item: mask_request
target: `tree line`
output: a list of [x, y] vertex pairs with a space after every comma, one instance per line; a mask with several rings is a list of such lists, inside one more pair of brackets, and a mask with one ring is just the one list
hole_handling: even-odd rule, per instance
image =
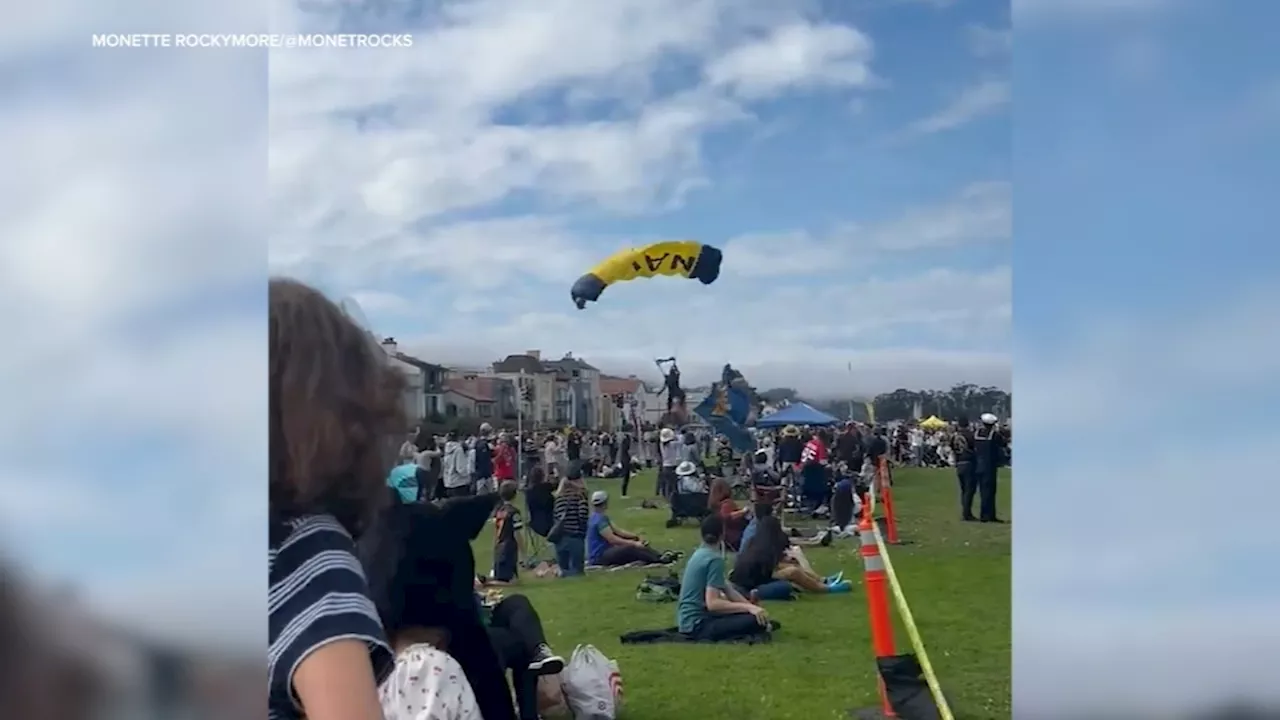
[[[1010, 393], [993, 386], [980, 386], [968, 383], [960, 383], [947, 390], [912, 390], [901, 388], [877, 395], [868, 402], [873, 406], [876, 422], [910, 420], [918, 414], [921, 418], [935, 416], [945, 420], [953, 420], [963, 415], [974, 421], [983, 413], [990, 412], [1004, 419], [1012, 416], [1012, 398]], [[767, 403], [803, 401], [820, 410], [841, 419], [868, 422], [867, 407], [868, 401], [851, 399], [830, 399], [820, 400], [804, 398], [792, 388], [773, 388], [759, 393], [760, 398]]]

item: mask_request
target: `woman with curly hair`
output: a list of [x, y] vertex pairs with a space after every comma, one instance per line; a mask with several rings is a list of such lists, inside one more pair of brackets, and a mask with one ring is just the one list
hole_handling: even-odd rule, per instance
[[393, 658], [357, 556], [355, 543], [387, 500], [386, 476], [407, 426], [400, 399], [403, 380], [390, 366], [368, 334], [320, 292], [295, 280], [273, 279], [269, 285], [269, 581], [268, 716], [270, 720], [383, 720], [377, 685], [393, 667]]

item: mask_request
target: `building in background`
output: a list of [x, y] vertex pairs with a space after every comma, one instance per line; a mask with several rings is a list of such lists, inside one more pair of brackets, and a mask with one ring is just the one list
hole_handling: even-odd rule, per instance
[[636, 403], [637, 416], [640, 414], [639, 397], [642, 386], [641, 381], [634, 376], [624, 378], [602, 375], [599, 377], [600, 397], [598, 404], [600, 411], [599, 429], [609, 431], [620, 430], [632, 424], [632, 401]]
[[555, 374], [557, 382], [561, 382], [568, 392], [557, 399], [567, 401], [567, 424], [580, 428], [596, 428], [600, 426], [601, 410], [599, 405], [600, 395], [600, 371], [582, 359], [576, 358], [570, 353], [566, 353], [560, 360], [542, 361], [544, 367]]
[[504, 359], [494, 363], [491, 369], [492, 375], [514, 382], [518, 388], [522, 382], [526, 390], [518, 396], [525, 423], [529, 427], [551, 427], [555, 422], [555, 412], [556, 373], [543, 365], [539, 350], [529, 350], [524, 353], [509, 355]]
[[399, 351], [397, 341], [389, 336], [380, 343], [383, 349], [406, 378], [407, 386], [404, 392], [404, 406], [406, 414], [411, 422], [442, 417], [444, 413], [443, 397], [445, 392], [444, 382], [448, 371], [444, 366], [430, 363]]

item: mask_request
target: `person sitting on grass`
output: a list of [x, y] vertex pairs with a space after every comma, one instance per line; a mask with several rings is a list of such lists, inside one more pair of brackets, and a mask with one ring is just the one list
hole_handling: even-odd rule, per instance
[[524, 553], [523, 540], [520, 532], [524, 527], [522, 514], [513, 501], [517, 495], [518, 487], [514, 481], [503, 481], [499, 488], [500, 506], [494, 511], [495, 531], [492, 577], [495, 581], [502, 583], [511, 583], [517, 579], [520, 556]]
[[757, 519], [757, 531], [737, 557], [731, 578], [734, 584], [750, 592], [758, 589], [773, 580], [784, 580], [802, 590], [811, 593], [846, 593], [851, 591], [852, 584], [843, 578], [842, 573], [824, 578], [807, 569], [790, 555], [791, 543], [778, 519], [770, 514]]
[[505, 670], [509, 670], [519, 720], [539, 720], [538, 703], [538, 681], [540, 677], [558, 675], [564, 668], [566, 662], [549, 647], [540, 616], [527, 597], [519, 594], [503, 597], [495, 603], [490, 603], [482, 592], [483, 586], [477, 583], [477, 601], [480, 605], [481, 619], [486, 625], [490, 641]]
[[749, 520], [747, 509], [739, 509], [732, 497], [732, 490], [728, 481], [723, 478], [717, 478], [712, 482], [708, 500], [708, 507], [714, 513], [718, 513], [724, 521], [724, 544], [730, 551], [737, 552], [739, 548], [743, 532]]
[[593, 566], [614, 567], [632, 564], [658, 565], [675, 563], [680, 553], [668, 552], [660, 554], [648, 546], [647, 542], [638, 535], [614, 526], [608, 516], [608, 493], [601, 490], [591, 494], [591, 514], [588, 521], [586, 539], [588, 564]]
[[696, 642], [722, 642], [766, 635], [771, 632], [772, 626], [765, 610], [745, 598], [727, 581], [721, 547], [724, 529], [723, 519], [718, 515], [711, 515], [703, 519], [700, 529], [702, 543], [691, 556], [684, 571], [676, 612], [678, 631]]

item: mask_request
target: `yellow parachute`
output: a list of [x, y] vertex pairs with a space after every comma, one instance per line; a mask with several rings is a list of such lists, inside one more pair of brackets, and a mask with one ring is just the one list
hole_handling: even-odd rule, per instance
[[723, 255], [718, 248], [692, 241], [663, 241], [643, 247], [624, 250], [612, 255], [576, 281], [571, 290], [571, 297], [579, 309], [584, 309], [587, 302], [597, 301], [605, 288], [614, 283], [659, 275], [685, 277], [698, 280], [706, 286], [718, 279]]

